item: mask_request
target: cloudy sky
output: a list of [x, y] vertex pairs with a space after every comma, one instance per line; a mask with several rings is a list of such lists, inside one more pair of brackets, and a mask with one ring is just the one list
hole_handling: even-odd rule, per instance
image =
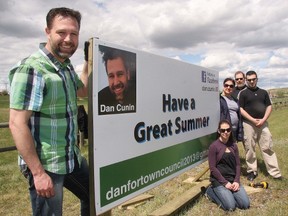
[[6, 85], [8, 70], [21, 59], [38, 49], [38, 44], [47, 40], [44, 33], [46, 13], [53, 7], [64, 6], [79, 10], [82, 14], [82, 22], [79, 48], [71, 59], [77, 71], [81, 71], [83, 60], [83, 47], [84, 41], [92, 37], [98, 37], [102, 40], [172, 58], [209, 68], [216, 69], [220, 75], [220, 81], [229, 76], [233, 76], [234, 72], [238, 70], [246, 71], [251, 70], [258, 72], [259, 86], [266, 89], [280, 87], [288, 87], [288, 3], [284, 0], [165, 0], [158, 1], [150, 0], [50, 0], [11, 0], [0, 2], [0, 83]]

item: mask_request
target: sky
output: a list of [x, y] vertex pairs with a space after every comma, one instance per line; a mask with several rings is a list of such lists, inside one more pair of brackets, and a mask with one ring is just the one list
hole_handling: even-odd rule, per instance
[[46, 25], [45, 19], [48, 11], [54, 7], [69, 7], [80, 11], [82, 15], [79, 46], [71, 60], [77, 72], [81, 71], [83, 63], [83, 47], [85, 41], [92, 37], [97, 37], [105, 41], [131, 48], [179, 60], [219, 71], [220, 87], [225, 77], [233, 77], [235, 72], [239, 70], [246, 72], [251, 69], [258, 73], [258, 86], [265, 89], [288, 87], [288, 3], [284, 0], [171, 0], [89, 0], [10, 0], [0, 2], [0, 89], [7, 88], [8, 82], [7, 78], [10, 68], [20, 60], [37, 51], [39, 43], [46, 41], [45, 29]]

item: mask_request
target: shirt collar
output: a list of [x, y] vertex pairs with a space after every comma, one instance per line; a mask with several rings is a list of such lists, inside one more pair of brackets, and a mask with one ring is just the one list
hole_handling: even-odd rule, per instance
[[54, 55], [45, 48], [46, 44], [47, 43], [40, 43], [39, 48], [39, 49], [50, 62], [57, 71], [58, 71], [62, 68], [67, 68], [65, 67], [71, 68], [71, 63], [70, 59], [67, 59], [62, 63], [55, 58]]

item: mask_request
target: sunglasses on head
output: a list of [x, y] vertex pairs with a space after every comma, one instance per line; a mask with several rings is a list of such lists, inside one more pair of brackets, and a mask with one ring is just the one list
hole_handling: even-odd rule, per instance
[[231, 128], [224, 129], [220, 128], [219, 131], [222, 133], [229, 132], [227, 133], [231, 132]]
[[234, 85], [224, 84], [224, 87], [227, 88], [227, 87], [234, 88]]
[[257, 80], [257, 78], [253, 78], [251, 79], [247, 79], [248, 82], [254, 81], [253, 82]]
[[245, 79], [243, 78], [235, 78], [236, 81]]

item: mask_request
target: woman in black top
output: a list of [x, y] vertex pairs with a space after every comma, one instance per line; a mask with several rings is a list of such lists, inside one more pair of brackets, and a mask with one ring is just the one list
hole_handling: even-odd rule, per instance
[[241, 209], [246, 209], [250, 207], [250, 202], [247, 194], [244, 188], [240, 183], [240, 162], [239, 153], [237, 145], [233, 140], [233, 136], [231, 132], [231, 123], [227, 120], [221, 120], [219, 124], [217, 133], [218, 139], [211, 144], [209, 148], [208, 157], [210, 172], [210, 176], [211, 186], [208, 187], [206, 193], [208, 197], [222, 208], [227, 211], [233, 211], [237, 207]]

